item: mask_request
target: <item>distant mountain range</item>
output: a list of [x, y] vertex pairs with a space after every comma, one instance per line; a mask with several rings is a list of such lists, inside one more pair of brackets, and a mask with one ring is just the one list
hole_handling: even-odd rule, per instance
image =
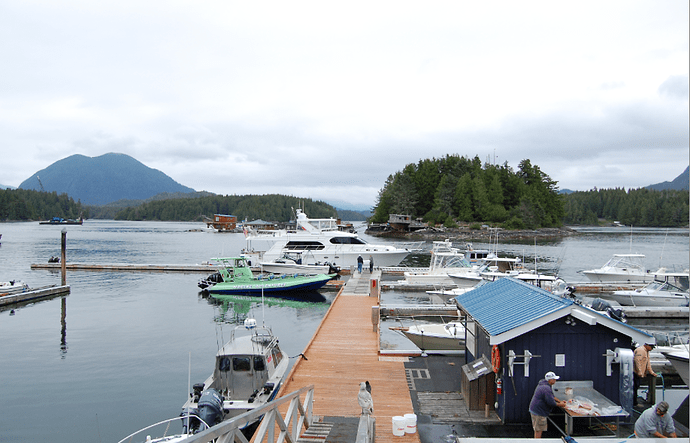
[[656, 184], [647, 186], [646, 189], [661, 190], [669, 189], [678, 190], [689, 190], [690, 186], [690, 167], [687, 167], [683, 173], [682, 173], [671, 182], [666, 181], [661, 183]]
[[43, 190], [60, 194], [64, 193], [86, 205], [102, 205], [123, 199], [132, 200], [144, 200], [162, 193], [195, 193], [194, 189], [181, 185], [162, 172], [146, 166], [137, 160], [125, 154], [109, 153], [96, 157], [88, 157], [77, 154], [58, 161], [36, 173], [20, 184], [19, 189]]
[[[137, 160], [127, 155], [118, 153], [110, 153], [95, 157], [89, 157], [77, 154], [58, 161], [36, 173], [20, 184], [19, 189], [44, 190], [50, 192], [65, 193], [82, 204], [97, 206], [125, 200], [129, 201], [123, 206], [129, 206], [139, 201], [147, 200], [159, 195], [175, 195], [195, 193], [194, 189], [182, 185], [160, 171], [146, 166]], [[645, 186], [649, 189], [660, 190], [666, 189], [689, 190], [689, 167], [671, 182], [664, 182]], [[348, 214], [343, 219], [351, 216], [354, 221], [355, 215], [349, 211], [359, 213], [363, 217], [369, 216], [371, 207], [355, 206], [342, 201], [330, 201], [329, 204], [337, 208], [340, 213]], [[0, 189], [14, 189], [10, 186], [0, 185]], [[560, 193], [570, 193], [575, 191], [564, 189]]]

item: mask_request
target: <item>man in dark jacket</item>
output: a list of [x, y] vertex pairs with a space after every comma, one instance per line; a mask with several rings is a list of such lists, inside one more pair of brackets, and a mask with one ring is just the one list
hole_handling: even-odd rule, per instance
[[543, 431], [547, 431], [547, 418], [554, 406], [565, 407], [566, 403], [556, 398], [553, 393], [552, 386], [560, 377], [553, 372], [547, 372], [544, 379], [539, 382], [536, 388], [530, 403], [529, 410], [532, 419], [532, 423], [534, 431], [534, 438], [541, 438]]

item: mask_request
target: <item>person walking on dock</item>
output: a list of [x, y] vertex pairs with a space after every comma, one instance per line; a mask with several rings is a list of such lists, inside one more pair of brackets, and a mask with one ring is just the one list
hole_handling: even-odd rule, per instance
[[[635, 349], [634, 354], [634, 399], [636, 403], [638, 398], [637, 393], [643, 380], [647, 380], [649, 387], [647, 397], [647, 401], [654, 403], [654, 397], [652, 394], [655, 387], [654, 379], [651, 379], [647, 376], [652, 375], [654, 378], [658, 376], [652, 369], [649, 353], [656, 345], [651, 343], [647, 343]], [[639, 402], [637, 406], [642, 406]]]
[[547, 431], [547, 418], [554, 406], [565, 407], [566, 402], [555, 397], [552, 388], [553, 384], [561, 377], [550, 371], [545, 374], [545, 378], [538, 383], [530, 403], [529, 410], [532, 420], [532, 424], [534, 431], [534, 439], [541, 438], [543, 431]]
[[358, 267], [358, 271], [361, 275], [362, 271], [363, 263], [363, 259], [361, 255], [359, 255], [357, 259]]
[[369, 257], [369, 268], [370, 274], [373, 273], [374, 263], [373, 257], [371, 254]]

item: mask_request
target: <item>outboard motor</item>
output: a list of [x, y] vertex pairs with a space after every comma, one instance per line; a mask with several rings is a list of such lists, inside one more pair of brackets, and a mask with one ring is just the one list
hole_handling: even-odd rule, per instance
[[591, 304], [592, 309], [597, 310], [595, 311], [605, 312], [609, 317], [624, 323], [628, 322], [625, 314], [621, 308], [615, 308], [607, 301], [600, 298], [594, 298]]
[[221, 422], [223, 417], [223, 401], [222, 397], [218, 391], [214, 389], [208, 389], [202, 393], [201, 397], [198, 403], [198, 408], [199, 416], [204, 422], [210, 426], [213, 426]]

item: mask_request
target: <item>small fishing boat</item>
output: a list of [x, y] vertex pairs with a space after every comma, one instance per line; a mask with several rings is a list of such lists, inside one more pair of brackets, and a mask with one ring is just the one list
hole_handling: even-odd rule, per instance
[[12, 280], [10, 281], [0, 282], [0, 296], [10, 295], [25, 292], [30, 290], [28, 285], [22, 281], [16, 280]]
[[[181, 417], [188, 422], [184, 433], [195, 432], [203, 424], [212, 426], [262, 406], [274, 399], [283, 381], [289, 365], [289, 359], [286, 353], [280, 349], [278, 339], [269, 328], [264, 326], [258, 327], [255, 319], [247, 318], [242, 326], [237, 326], [232, 332], [230, 340], [216, 354], [214, 370], [204, 383], [195, 384], [189, 398], [183, 406]], [[252, 423], [248, 423], [246, 427], [251, 427]]]
[[53, 217], [52, 219], [45, 221], [40, 221], [39, 224], [44, 225], [83, 225], [83, 218], [75, 219], [64, 219], [60, 217]]
[[390, 327], [389, 329], [396, 331], [403, 334], [419, 348], [424, 351], [429, 350], [463, 351], [465, 348], [465, 329], [460, 321], [452, 321], [447, 323], [427, 324], [415, 324], [410, 326]]
[[295, 274], [284, 274], [280, 275], [264, 274], [254, 276], [245, 257], [214, 258], [213, 260], [219, 264], [219, 271], [200, 281], [198, 285], [201, 289], [211, 294], [259, 295], [263, 294], [268, 295], [298, 291], [313, 291], [322, 287], [337, 274], [317, 274], [313, 275]]
[[285, 251], [281, 257], [270, 261], [260, 263], [261, 269], [266, 272], [278, 274], [292, 274], [296, 273], [311, 274], [336, 274], [341, 270], [327, 262], [323, 263], [313, 261], [305, 260], [304, 257], [307, 251]]
[[641, 288], [630, 290], [619, 290], [607, 295], [602, 293], [601, 298], [606, 298], [614, 301], [624, 306], [650, 306], [677, 307], [688, 306], [689, 302], [689, 294], [688, 290], [683, 290], [666, 281], [660, 281], [656, 280]]
[[641, 254], [615, 254], [606, 264], [604, 264], [601, 268], [581, 271], [590, 281], [598, 283], [624, 282], [637, 283], [646, 283], [651, 282], [654, 278], [654, 274], [649, 272], [645, 267], [643, 263], [645, 255]]

